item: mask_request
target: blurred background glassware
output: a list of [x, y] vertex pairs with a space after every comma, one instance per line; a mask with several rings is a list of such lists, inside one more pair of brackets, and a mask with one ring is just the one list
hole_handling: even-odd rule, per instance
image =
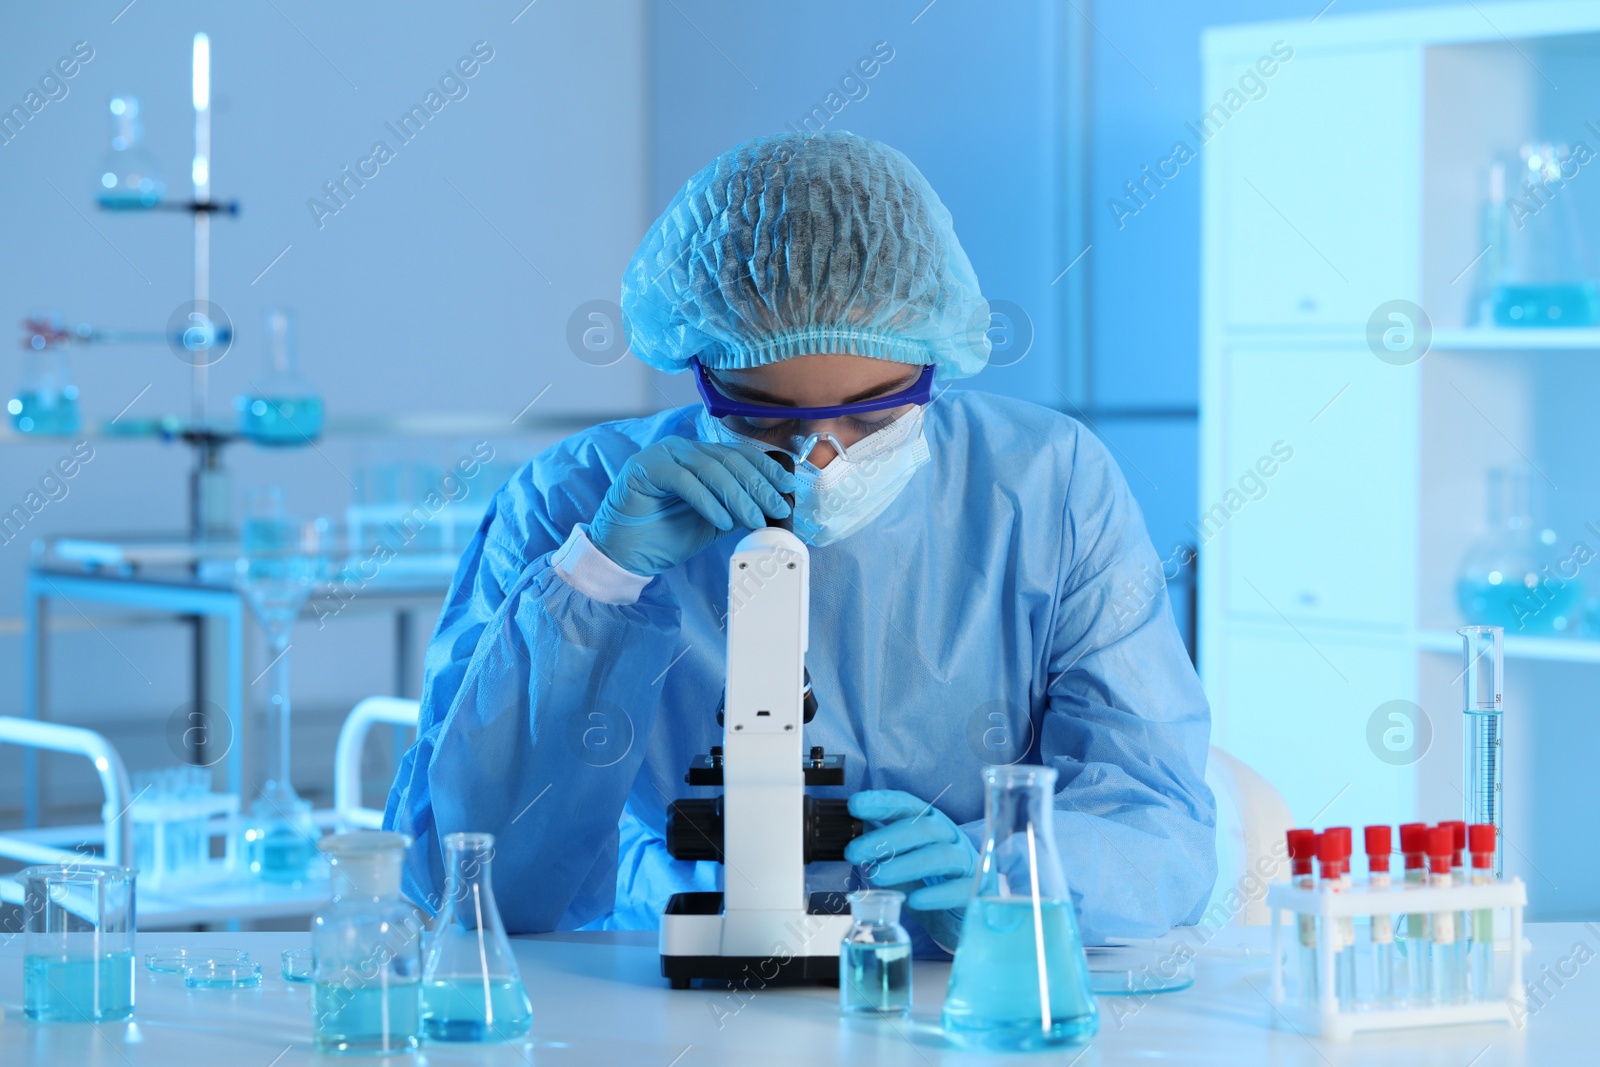
[[1560, 574], [1563, 554], [1556, 532], [1536, 520], [1538, 485], [1526, 465], [1491, 469], [1487, 472], [1488, 490], [1487, 533], [1472, 545], [1461, 563], [1456, 584], [1457, 603], [1465, 622], [1472, 625], [1501, 626], [1507, 635], [1575, 636], [1574, 616], [1583, 604], [1583, 589], [1578, 577]]
[[268, 667], [268, 727], [264, 736], [268, 775], [253, 805], [245, 833], [250, 870], [265, 881], [291, 883], [305, 879], [319, 838], [309, 803], [298, 796], [291, 782], [291, 701], [288, 651], [292, 626], [318, 582], [331, 571], [329, 532], [325, 521], [307, 522], [287, 517], [280, 486], [247, 487], [236, 576], [262, 628], [267, 643]]
[[1577, 156], [1569, 146], [1545, 142], [1524, 144], [1517, 155], [1492, 162], [1482, 237], [1494, 262], [1486, 270], [1499, 271], [1480, 320], [1501, 327], [1588, 327], [1600, 324], [1600, 274], [1576, 194], [1565, 187], [1588, 159]]
[[1017, 764], [986, 767], [985, 841], [952, 968], [943, 1014], [943, 1030], [962, 1046], [993, 1051], [1026, 1051], [1080, 1044], [1091, 1039], [1098, 1030], [1098, 1014], [1074, 908], [1054, 840], [1052, 803], [1056, 774], [1054, 768]]
[[308, 947], [284, 950], [280, 953], [282, 978], [286, 981], [297, 983], [310, 983], [313, 977], [312, 966], [313, 951]]
[[24, 888], [23, 939], [24, 1013], [32, 1021], [94, 1023], [132, 1018], [134, 1012], [135, 870], [123, 867], [71, 863], [28, 867], [14, 875]]
[[[135, 863], [147, 888], [159, 889], [173, 880], [192, 877], [206, 870], [211, 863], [212, 818], [233, 819], [239, 812], [238, 796], [211, 793], [211, 772], [205, 767], [185, 765], [135, 774], [132, 781], [134, 798], [129, 809], [136, 827]], [[231, 851], [222, 858], [230, 864], [233, 858]]]
[[423, 969], [422, 1035], [431, 1042], [491, 1042], [511, 1040], [524, 1036], [531, 1028], [532, 1010], [496, 904], [490, 877], [495, 838], [488, 833], [452, 833], [444, 837], [446, 881], [445, 899], [429, 932], [427, 953]]
[[422, 963], [421, 940], [426, 918], [401, 896], [401, 868], [410, 837], [388, 831], [358, 831], [325, 838], [320, 847], [331, 867], [333, 901], [312, 919], [314, 1044], [318, 1051], [381, 1054], [403, 1053], [418, 1047]]
[[909, 1013], [912, 999], [912, 946], [909, 934], [899, 920], [905, 894], [894, 890], [866, 890], [849, 894], [853, 924], [841, 943], [839, 984], [841, 1008], [846, 1014], [900, 1016]]
[[323, 402], [313, 385], [298, 370], [294, 316], [287, 309], [269, 307], [264, 314], [264, 336], [267, 361], [267, 370], [251, 382], [248, 390], [235, 398], [235, 408], [240, 433], [257, 444], [268, 446], [301, 446], [315, 441], [322, 432], [324, 420]]
[[161, 170], [144, 146], [141, 103], [138, 97], [124, 94], [113, 96], [109, 104], [112, 130], [111, 149], [103, 158], [100, 168], [96, 200], [102, 208], [110, 210], [147, 210], [160, 204], [166, 190]]
[[69, 336], [63, 318], [58, 311], [47, 315], [31, 315], [27, 322], [35, 326], [23, 339], [25, 353], [22, 360], [22, 373], [15, 392], [6, 405], [13, 427], [20, 433], [36, 435], [68, 435], [78, 433], [81, 427], [79, 392], [74, 380], [64, 345]]

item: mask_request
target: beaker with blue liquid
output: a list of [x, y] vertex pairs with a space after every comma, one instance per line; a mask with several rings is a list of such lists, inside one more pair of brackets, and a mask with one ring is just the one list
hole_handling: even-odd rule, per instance
[[125, 867], [68, 863], [25, 868], [15, 876], [24, 889], [24, 1015], [37, 1022], [96, 1023], [129, 1019], [134, 1013], [135, 870]]
[[1082, 1044], [1098, 1031], [1098, 1015], [1085, 954], [1053, 833], [1052, 802], [1056, 773], [1052, 768], [1029, 765], [986, 767], [986, 837], [952, 969], [942, 1017], [944, 1032], [961, 1046], [990, 1051], [1030, 1051]]

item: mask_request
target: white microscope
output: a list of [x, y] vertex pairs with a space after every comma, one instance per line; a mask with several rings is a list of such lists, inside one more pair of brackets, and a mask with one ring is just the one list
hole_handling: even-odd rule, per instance
[[[667, 851], [678, 860], [717, 860], [724, 864], [724, 892], [679, 892], [668, 901], [660, 926], [661, 972], [674, 989], [687, 989], [695, 978], [740, 982], [837, 982], [839, 944], [852, 922], [843, 893], [805, 893], [806, 863], [844, 860], [844, 847], [862, 832], [861, 822], [850, 816], [846, 800], [806, 796], [806, 786], [844, 785], [843, 756], [826, 756], [820, 746], [805, 750], [801, 731], [817, 710], [804, 665], [809, 623], [809, 551], [784, 519], [744, 536], [730, 560], [727, 675], [723, 709], [724, 744], [697, 758], [685, 778], [689, 785], [723, 785], [722, 798], [677, 800], [669, 806], [666, 828]], [[792, 461], [784, 452], [768, 454], [792, 471]]]

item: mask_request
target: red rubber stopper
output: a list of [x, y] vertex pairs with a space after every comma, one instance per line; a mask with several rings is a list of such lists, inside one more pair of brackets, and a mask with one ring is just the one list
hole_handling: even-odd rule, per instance
[[1392, 836], [1391, 827], [1384, 825], [1373, 825], [1364, 827], [1364, 842], [1369, 872], [1387, 872], [1390, 868], [1390, 859], [1392, 851]]
[[1427, 837], [1427, 850], [1430, 872], [1437, 874], [1449, 874], [1454, 856], [1454, 831], [1449, 825], [1440, 825], [1429, 830]]
[[1496, 845], [1496, 829], [1493, 824], [1474, 824], [1468, 827], [1469, 849], [1472, 855], [1472, 867], [1482, 869], [1491, 868], [1493, 864], [1493, 855]]
[[1290, 859], [1311, 859], [1316, 857], [1317, 851], [1317, 835], [1315, 831], [1310, 829], [1290, 829], [1287, 834], [1287, 843]]
[[1452, 834], [1452, 849], [1457, 852], [1466, 851], [1468, 844], [1468, 835], [1467, 824], [1463, 821], [1440, 822], [1440, 827], [1449, 827]]
[[[1399, 826], [1399, 834], [1401, 850], [1408, 858], [1408, 867], [1413, 866], [1409, 861], [1409, 857], [1422, 855], [1426, 852], [1427, 838], [1427, 825], [1420, 823], [1409, 823]], [[1421, 862], [1414, 865], [1421, 866]]]

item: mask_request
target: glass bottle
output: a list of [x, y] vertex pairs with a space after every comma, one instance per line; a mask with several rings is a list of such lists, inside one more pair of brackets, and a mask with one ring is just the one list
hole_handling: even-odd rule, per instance
[[81, 425], [78, 388], [74, 381], [63, 345], [70, 336], [59, 312], [48, 316], [36, 315], [26, 320], [29, 333], [25, 341], [22, 375], [15, 393], [6, 406], [14, 427], [19, 433], [37, 435], [69, 435], [79, 432]]
[[102, 160], [96, 199], [102, 208], [112, 210], [141, 210], [155, 207], [163, 200], [165, 185], [160, 169], [144, 147], [140, 99], [134, 96], [118, 95], [111, 98], [109, 107], [112, 123], [111, 149]]
[[1035, 1050], [1087, 1042], [1098, 1030], [1098, 1015], [1074, 910], [1054, 840], [1051, 802], [1057, 773], [1052, 769], [1028, 764], [984, 768], [986, 788], [986, 838], [952, 969], [943, 1015], [943, 1029], [961, 1045], [997, 1051]]
[[298, 796], [291, 782], [291, 712], [288, 650], [292, 625], [309, 597], [322, 566], [318, 527], [285, 516], [281, 487], [249, 487], [241, 533], [241, 553], [237, 565], [239, 582], [263, 630], [267, 646], [268, 710], [265, 746], [268, 772], [260, 793], [252, 805], [246, 839], [250, 871], [267, 882], [292, 883], [305, 879], [318, 838], [309, 803]]
[[94, 1023], [127, 1019], [134, 1015], [135, 872], [132, 868], [74, 863], [26, 867], [14, 876], [24, 889], [23, 998], [25, 1016], [34, 1021]]
[[912, 949], [909, 934], [898, 920], [905, 895], [896, 890], [867, 890], [849, 894], [853, 924], [841, 943], [839, 984], [841, 1009], [846, 1013], [866, 1013], [889, 1016], [905, 1015], [909, 1012], [912, 998]]
[[1562, 557], [1556, 532], [1534, 521], [1535, 484], [1526, 466], [1495, 468], [1488, 470], [1488, 533], [1470, 548], [1461, 565], [1457, 582], [1457, 603], [1468, 624], [1502, 627], [1508, 635], [1562, 636], [1574, 630], [1573, 617], [1581, 605], [1583, 588], [1575, 578], [1563, 578], [1559, 573]]
[[332, 836], [320, 846], [331, 867], [333, 898], [330, 905], [314, 917], [311, 925], [314, 1041], [317, 1051], [383, 1054], [402, 1053], [418, 1047], [424, 916], [400, 895], [401, 871], [409, 836], [385, 831], [360, 831]]
[[512, 1040], [526, 1035], [531, 1027], [532, 1011], [495, 902], [489, 874], [495, 839], [488, 833], [451, 833], [442, 839], [446, 854], [446, 897], [430, 930], [423, 976], [422, 1034], [431, 1042], [486, 1042]]
[[264, 317], [264, 335], [266, 339], [267, 370], [251, 382], [248, 391], [234, 398], [240, 433], [261, 446], [296, 446], [310, 443], [318, 438], [323, 426], [323, 402], [311, 383], [298, 372], [293, 315], [284, 308], [267, 308]]

